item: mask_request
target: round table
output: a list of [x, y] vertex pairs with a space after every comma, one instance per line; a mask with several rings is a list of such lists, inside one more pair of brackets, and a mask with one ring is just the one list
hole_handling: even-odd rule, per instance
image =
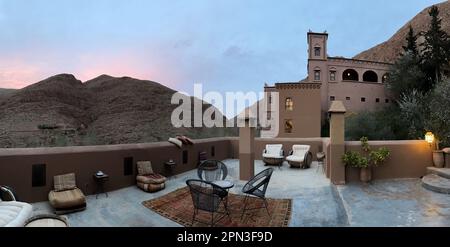
[[212, 183], [222, 188], [227, 190], [233, 187], [234, 187], [234, 183], [230, 181], [226, 180], [219, 180], [217, 181], [213, 181]]
[[37, 215], [30, 218], [26, 221], [24, 226], [27, 227], [67, 227], [69, 226], [66, 219], [60, 216], [52, 214], [40, 214], [42, 215]]

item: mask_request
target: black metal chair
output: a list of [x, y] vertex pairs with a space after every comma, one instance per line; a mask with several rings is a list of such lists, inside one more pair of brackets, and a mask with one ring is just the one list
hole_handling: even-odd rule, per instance
[[[242, 192], [246, 195], [244, 199], [244, 206], [243, 211], [241, 216], [241, 220], [247, 210], [251, 210], [265, 208], [270, 217], [270, 213], [268, 209], [268, 204], [265, 196], [268, 185], [273, 172], [273, 168], [268, 168], [259, 173], [249, 180], [243, 187]], [[247, 208], [248, 201], [250, 197], [258, 198], [262, 200], [264, 205], [260, 207], [251, 208]]]
[[210, 182], [221, 180], [225, 180], [228, 174], [228, 170], [226, 166], [222, 161], [216, 160], [206, 160], [201, 163], [197, 169], [197, 173], [199, 178], [202, 180]]
[[[194, 207], [194, 212], [192, 220], [192, 225], [196, 221], [196, 217], [199, 210], [207, 211], [211, 213], [211, 221], [210, 223], [212, 227], [218, 222], [225, 216], [228, 215], [230, 218], [227, 202], [228, 192], [224, 189], [212, 183], [203, 180], [191, 179], [186, 181], [186, 183], [189, 187]], [[221, 202], [222, 202], [224, 206], [225, 212], [220, 212], [219, 210]], [[214, 217], [215, 213], [221, 215], [218, 219]], [[208, 224], [208, 223], [197, 220], [197, 222]]]

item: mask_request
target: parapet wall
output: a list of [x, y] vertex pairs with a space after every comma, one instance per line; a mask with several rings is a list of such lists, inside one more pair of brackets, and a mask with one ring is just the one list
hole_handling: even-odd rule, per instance
[[[373, 168], [372, 173], [373, 179], [413, 178], [419, 178], [426, 174], [426, 167], [433, 166], [432, 153], [429, 145], [426, 141], [418, 140], [407, 140], [403, 141], [369, 141], [369, 146], [374, 150], [383, 147], [389, 148], [391, 154], [386, 163], [381, 166]], [[346, 167], [346, 181], [359, 181], [359, 169]], [[345, 147], [346, 151], [357, 151], [361, 153], [361, 143], [358, 141], [345, 142]]]
[[[87, 194], [94, 193], [96, 186], [93, 179], [93, 175], [96, 171], [101, 170], [110, 175], [110, 180], [104, 185], [107, 191], [114, 190], [135, 185], [136, 167], [136, 161], [143, 160], [151, 160], [154, 171], [167, 175], [172, 175], [181, 173], [197, 168], [199, 152], [206, 152], [208, 159], [220, 159], [239, 158], [238, 138], [212, 138], [210, 139], [195, 140], [195, 144], [188, 146], [184, 145], [181, 149], [167, 142], [96, 146], [49, 148], [34, 148], [0, 149], [0, 184], [14, 187], [21, 201], [34, 202], [47, 200], [48, 192], [53, 188], [53, 176], [71, 172], [76, 173], [77, 186]], [[387, 147], [391, 152], [390, 158], [383, 166], [375, 168], [373, 173], [374, 179], [405, 178], [418, 178], [425, 175], [427, 166], [432, 165], [431, 149], [425, 141], [369, 141], [371, 148]], [[255, 138], [255, 160], [262, 160], [262, 152], [266, 144], [283, 144], [286, 157], [294, 144], [309, 144], [315, 161], [317, 151], [324, 151], [329, 158], [330, 146], [330, 138], [275, 138], [271, 139]], [[37, 186], [32, 186], [33, 170], [33, 165], [45, 164], [45, 184]], [[346, 168], [346, 181], [359, 181], [359, 170], [352, 168]], [[345, 142], [345, 150], [361, 151], [360, 142]], [[165, 168], [164, 163], [170, 159], [174, 160], [177, 164], [175, 169], [171, 171]], [[327, 177], [329, 177], [330, 159], [325, 159]]]
[[[136, 144], [67, 147], [51, 148], [34, 148], [0, 149], [0, 184], [11, 186], [15, 190], [22, 201], [34, 202], [47, 200], [48, 192], [53, 188], [53, 176], [72, 172], [76, 173], [77, 186], [86, 194], [95, 193], [96, 185], [92, 177], [96, 171], [100, 170], [111, 176], [105, 186], [106, 191], [114, 190], [134, 185], [137, 172], [136, 161], [143, 160], [151, 160], [154, 171], [165, 175], [176, 174], [197, 168], [199, 152], [207, 152], [207, 158], [223, 160], [230, 157], [230, 142], [228, 138], [211, 138], [213, 139], [195, 140], [195, 145], [184, 145], [181, 149], [167, 142]], [[32, 186], [33, 165], [45, 164], [45, 184], [37, 186]], [[177, 163], [173, 172], [165, 168], [164, 163], [170, 159]]]

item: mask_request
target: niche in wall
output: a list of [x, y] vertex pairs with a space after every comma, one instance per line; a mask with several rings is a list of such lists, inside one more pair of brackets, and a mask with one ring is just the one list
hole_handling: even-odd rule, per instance
[[35, 164], [33, 165], [32, 166], [32, 187], [38, 187], [45, 186], [46, 184], [46, 164]]
[[133, 157], [125, 157], [123, 163], [123, 168], [124, 166], [123, 172], [124, 170], [124, 176], [134, 175], [133, 174]]

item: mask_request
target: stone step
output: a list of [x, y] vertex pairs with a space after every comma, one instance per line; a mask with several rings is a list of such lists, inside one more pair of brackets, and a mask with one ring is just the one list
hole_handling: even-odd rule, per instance
[[436, 192], [446, 194], [450, 194], [450, 179], [445, 178], [435, 174], [428, 174], [422, 178], [422, 186], [427, 189]]
[[431, 167], [427, 167], [427, 174], [434, 174], [440, 176], [444, 178], [450, 179], [450, 168], [443, 168]]

